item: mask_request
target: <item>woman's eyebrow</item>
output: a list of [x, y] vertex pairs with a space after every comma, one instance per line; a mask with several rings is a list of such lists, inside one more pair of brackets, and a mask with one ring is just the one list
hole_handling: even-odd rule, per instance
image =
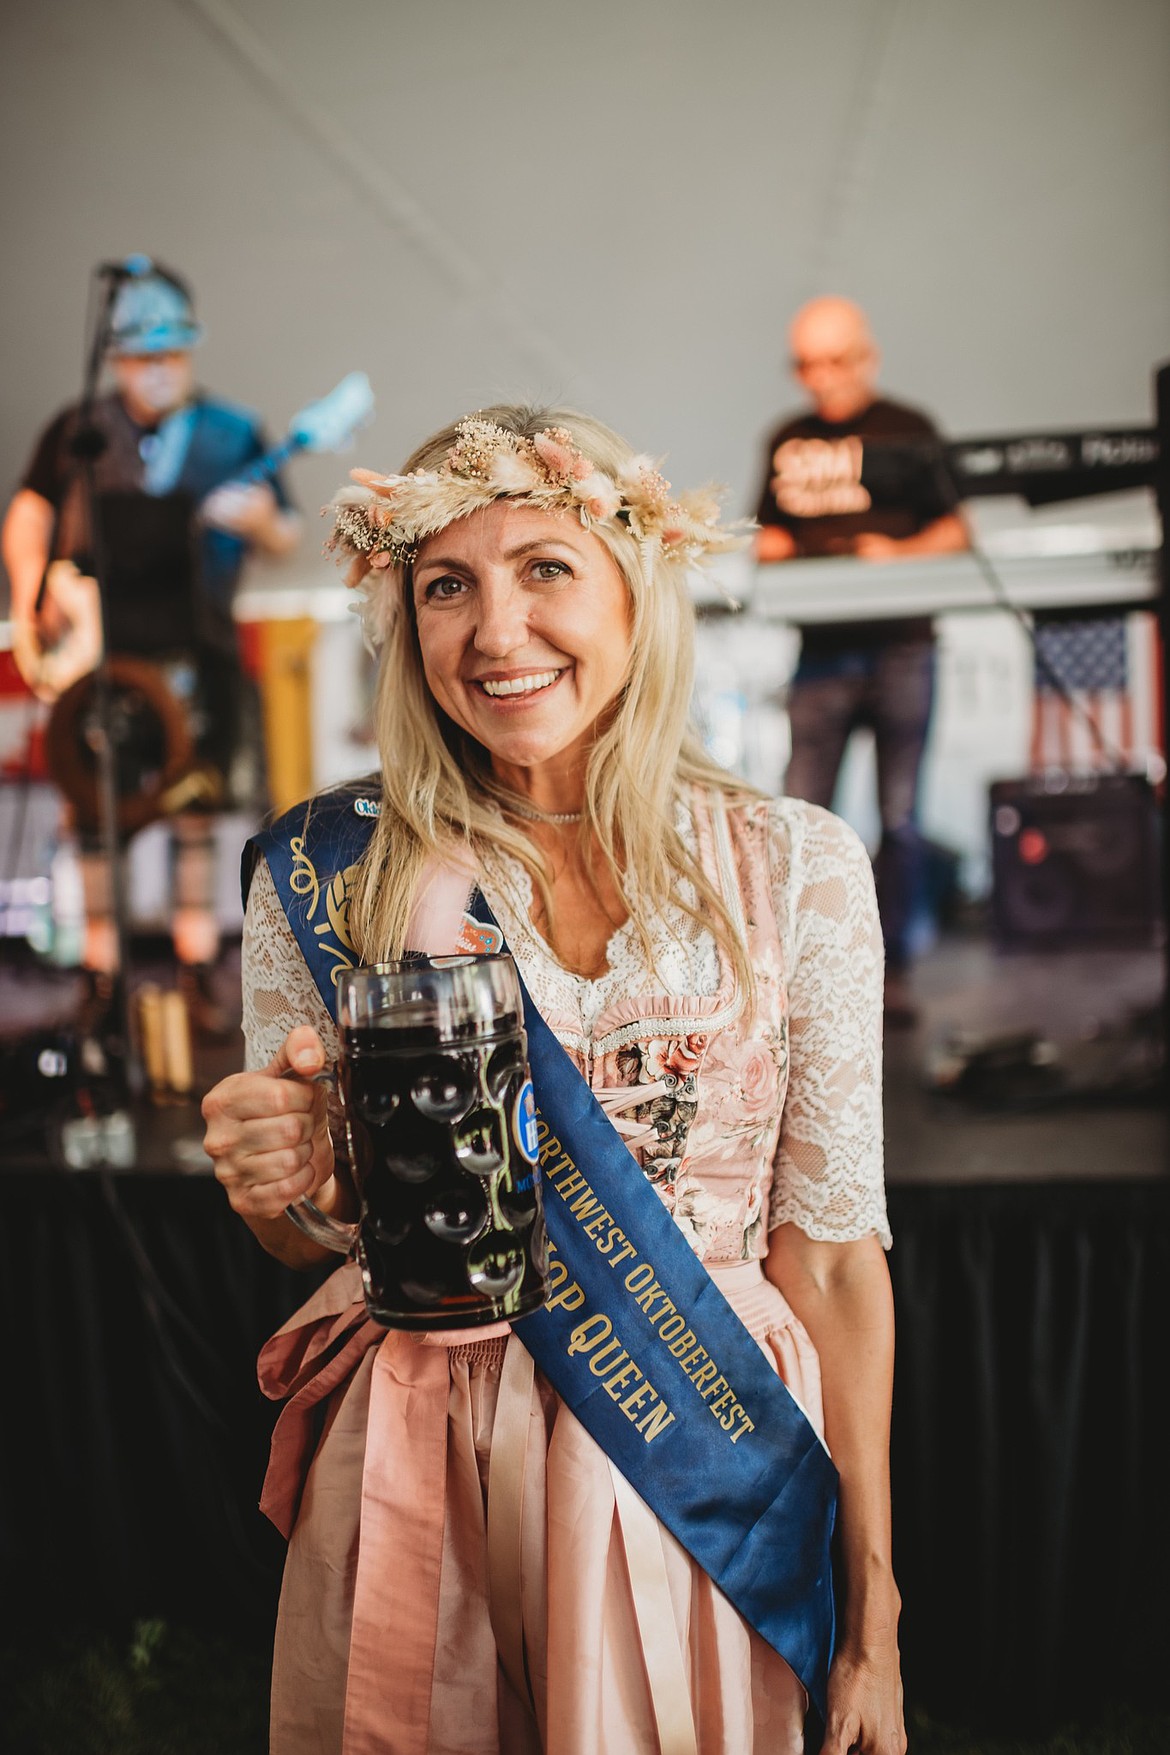
[[512, 560], [517, 559], [535, 551], [557, 547], [563, 547], [576, 556], [578, 552], [571, 542], [561, 537], [551, 537], [531, 540], [504, 551], [503, 559]]
[[469, 564], [457, 558], [437, 556], [415, 564], [415, 572], [426, 571], [435, 568], [446, 570], [452, 570], [470, 574], [473, 570]]
[[[519, 559], [533, 552], [558, 547], [563, 548], [576, 557], [580, 554], [569, 540], [559, 537], [530, 540], [502, 551], [502, 559], [509, 561]], [[475, 568], [467, 561], [441, 556], [435, 556], [416, 564], [416, 571], [428, 571], [433, 568], [456, 571], [471, 575]]]

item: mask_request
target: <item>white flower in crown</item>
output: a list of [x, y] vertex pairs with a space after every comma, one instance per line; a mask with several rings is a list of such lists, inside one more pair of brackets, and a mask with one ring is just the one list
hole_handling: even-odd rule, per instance
[[622, 505], [621, 493], [612, 478], [594, 469], [587, 476], [574, 482], [571, 490], [573, 497], [591, 518], [600, 521], [616, 516]]
[[[368, 494], [392, 500], [405, 478], [401, 476], [393, 475], [389, 476], [361, 468], [354, 468], [350, 473], [352, 482], [367, 490]], [[350, 494], [353, 490], [341, 489], [337, 498]]]
[[499, 496], [528, 495], [543, 485], [537, 469], [528, 457], [514, 452], [501, 451], [492, 458], [487, 478], [488, 484]]
[[670, 484], [662, 474], [653, 459], [642, 453], [631, 458], [619, 471], [618, 484], [625, 502], [643, 525], [649, 526], [659, 519], [669, 503]]

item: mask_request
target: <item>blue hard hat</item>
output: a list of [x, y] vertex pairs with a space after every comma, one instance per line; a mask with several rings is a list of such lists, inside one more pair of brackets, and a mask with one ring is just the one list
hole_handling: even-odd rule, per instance
[[110, 353], [135, 355], [189, 350], [201, 342], [203, 331], [195, 319], [190, 298], [178, 280], [159, 270], [146, 258], [132, 258], [126, 262], [128, 273], [118, 290], [111, 309], [108, 348]]

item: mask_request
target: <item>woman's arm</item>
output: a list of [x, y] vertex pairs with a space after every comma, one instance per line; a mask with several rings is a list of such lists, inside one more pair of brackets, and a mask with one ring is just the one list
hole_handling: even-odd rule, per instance
[[812, 1241], [795, 1224], [782, 1224], [772, 1232], [765, 1268], [811, 1336], [821, 1363], [826, 1441], [840, 1476], [838, 1531], [842, 1589], [836, 1653], [830, 1678], [825, 1755], [844, 1755], [853, 1747], [867, 1755], [901, 1755], [906, 1748], [897, 1638], [900, 1599], [892, 1571], [889, 1457], [894, 1338], [893, 1310], [889, 1274], [881, 1244], [875, 1236], [838, 1244]]
[[840, 820], [821, 810], [791, 801], [773, 808], [772, 876], [789, 994], [789, 1076], [769, 1206], [770, 1240], [765, 1269], [809, 1332], [821, 1361], [827, 1444], [840, 1474], [838, 1536], [842, 1586], [838, 1644], [830, 1676], [826, 1755], [900, 1755], [905, 1746], [897, 1640], [899, 1600], [891, 1568], [889, 1445], [894, 1340], [891, 1289], [882, 1244], [889, 1239], [882, 1170], [882, 941], [870, 861], [860, 841]]

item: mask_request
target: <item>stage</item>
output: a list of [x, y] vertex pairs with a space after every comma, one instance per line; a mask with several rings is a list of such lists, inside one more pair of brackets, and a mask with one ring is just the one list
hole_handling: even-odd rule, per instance
[[[1117, 1073], [1109, 1026], [1158, 996], [1159, 960], [1151, 951], [1052, 957], [998, 955], [975, 933], [942, 939], [915, 972], [923, 1013], [917, 1028], [888, 1035], [887, 1142], [899, 1348], [893, 1436], [895, 1520], [907, 1685], [915, 1701], [944, 1718], [1000, 1727], [1039, 1723], [1151, 1692], [1170, 1629], [1163, 1584], [1170, 1562], [1163, 1464], [1170, 1440], [1165, 1389], [1165, 1286], [1170, 1278], [1170, 1183], [1165, 1176], [1165, 1112], [1138, 1100], [1107, 1102], [1084, 1091], [1091, 1074]], [[5, 1208], [3, 1294], [10, 1337], [9, 1404], [22, 1412], [0, 1438], [0, 1550], [23, 1623], [108, 1625], [148, 1613], [264, 1637], [275, 1607], [282, 1546], [256, 1510], [272, 1413], [254, 1385], [257, 1346], [301, 1301], [310, 1283], [266, 1257], [231, 1213], [198, 1146], [201, 1126], [195, 1102], [139, 1114], [137, 1166], [110, 1172], [60, 1170], [33, 1137], [6, 1147], [0, 1185]], [[1080, 1094], [1072, 1103], [991, 1111], [923, 1088], [932, 1050], [955, 1028], [996, 1031], [1026, 1024], [1051, 1035]], [[40, 1028], [67, 1017], [78, 982], [9, 962], [0, 969], [0, 1006], [7, 1030]], [[232, 1045], [198, 1059], [202, 1086], [241, 1062]], [[137, 946], [140, 975], [165, 978], [158, 946]], [[218, 982], [225, 1003], [234, 991], [238, 950], [226, 957]]]

